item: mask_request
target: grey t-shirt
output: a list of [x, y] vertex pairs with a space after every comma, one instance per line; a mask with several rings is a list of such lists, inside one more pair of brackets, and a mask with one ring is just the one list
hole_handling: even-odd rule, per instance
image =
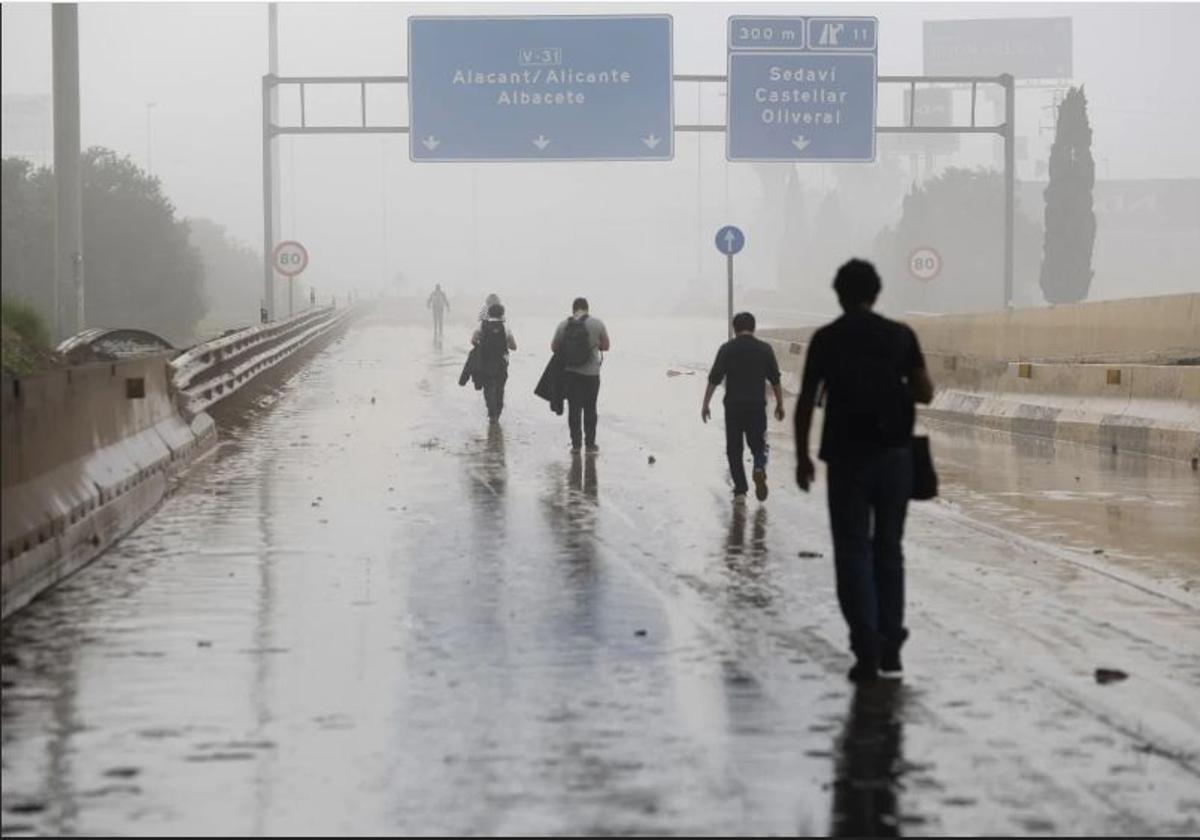
[[[589, 315], [584, 322], [589, 338], [592, 350], [591, 358], [587, 364], [575, 367], [569, 366], [564, 369], [568, 371], [591, 376], [599, 376], [602, 362], [602, 358], [599, 347], [601, 336], [607, 336], [606, 327], [600, 319]], [[568, 318], [561, 322], [557, 328], [553, 340], [556, 347], [561, 346], [567, 324], [572, 319]]]

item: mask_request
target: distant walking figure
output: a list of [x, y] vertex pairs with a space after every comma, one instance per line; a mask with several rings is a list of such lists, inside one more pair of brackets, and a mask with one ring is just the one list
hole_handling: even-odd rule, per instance
[[427, 300], [427, 307], [432, 310], [434, 325], [435, 337], [440, 338], [443, 332], [443, 320], [444, 312], [449, 310], [450, 307], [448, 299], [439, 284], [435, 284], [435, 288]]
[[809, 345], [794, 417], [798, 462], [796, 478], [801, 489], [808, 491], [814, 476], [814, 465], [808, 454], [808, 438], [819, 387], [824, 387], [824, 418], [819, 457], [827, 463], [828, 497], [839, 602], [850, 632], [850, 644], [857, 661], [848, 674], [854, 682], [901, 674], [900, 649], [908, 635], [904, 622], [903, 530], [913, 477], [911, 444], [916, 402], [929, 403], [934, 392], [916, 334], [907, 326], [871, 312], [882, 286], [879, 276], [871, 263], [855, 259], [841, 266], [832, 284], [845, 314], [815, 332]]
[[481, 382], [489, 419], [494, 422], [498, 420], [503, 409], [504, 393], [508, 375], [508, 352], [517, 349], [515, 338], [504, 322], [505, 308], [498, 302], [489, 307], [487, 318], [481, 322], [471, 338], [476, 353], [475, 368], [478, 378]]
[[580, 296], [572, 303], [572, 316], [559, 324], [552, 340], [551, 350], [555, 353], [562, 354], [564, 367], [563, 387], [568, 409], [568, 422], [573, 453], [578, 453], [585, 442], [588, 454], [596, 454], [599, 450], [596, 442], [597, 410], [602, 354], [610, 349], [610, 339], [605, 325], [601, 320], [590, 316], [588, 301]]
[[710, 401], [718, 385], [725, 381], [724, 405], [727, 455], [735, 501], [744, 501], [748, 488], [745, 471], [743, 440], [753, 454], [753, 476], [758, 500], [764, 501], [768, 494], [766, 471], [768, 457], [766, 399], [766, 387], [770, 384], [776, 400], [775, 416], [780, 422], [785, 418], [779, 368], [772, 346], [755, 338], [756, 320], [752, 313], [742, 311], [731, 320], [735, 336], [720, 347], [709, 375], [701, 413], [702, 420], [707, 423], [711, 415]]

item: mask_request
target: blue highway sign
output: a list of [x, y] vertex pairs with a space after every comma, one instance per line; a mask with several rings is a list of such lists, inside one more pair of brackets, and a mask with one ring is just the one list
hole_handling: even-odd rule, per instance
[[724, 226], [717, 232], [715, 240], [717, 249], [723, 254], [730, 256], [734, 255], [741, 251], [745, 244], [745, 237], [742, 231], [735, 226]]
[[727, 158], [732, 161], [872, 161], [875, 157], [877, 61], [877, 21], [873, 18], [765, 18], [731, 17], [730, 22], [727, 133]]
[[673, 156], [672, 19], [665, 15], [638, 16], [502, 17], [413, 17], [409, 19], [409, 75], [410, 157], [415, 161], [670, 160]]

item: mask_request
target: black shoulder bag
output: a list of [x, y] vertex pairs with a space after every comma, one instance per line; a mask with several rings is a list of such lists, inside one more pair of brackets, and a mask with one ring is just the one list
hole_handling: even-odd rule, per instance
[[911, 444], [913, 475], [911, 499], [916, 500], [929, 500], [935, 498], [938, 494], [938, 478], [933, 463], [928, 436], [913, 436]]

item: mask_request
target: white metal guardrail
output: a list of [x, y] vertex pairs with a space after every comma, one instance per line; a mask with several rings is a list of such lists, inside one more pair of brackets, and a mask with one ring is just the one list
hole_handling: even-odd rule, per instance
[[319, 307], [285, 320], [248, 328], [194, 347], [176, 357], [172, 362], [174, 387], [181, 396], [184, 408], [189, 415], [195, 415], [234, 393], [256, 376], [284, 360], [309, 343], [342, 323], [353, 308]]

